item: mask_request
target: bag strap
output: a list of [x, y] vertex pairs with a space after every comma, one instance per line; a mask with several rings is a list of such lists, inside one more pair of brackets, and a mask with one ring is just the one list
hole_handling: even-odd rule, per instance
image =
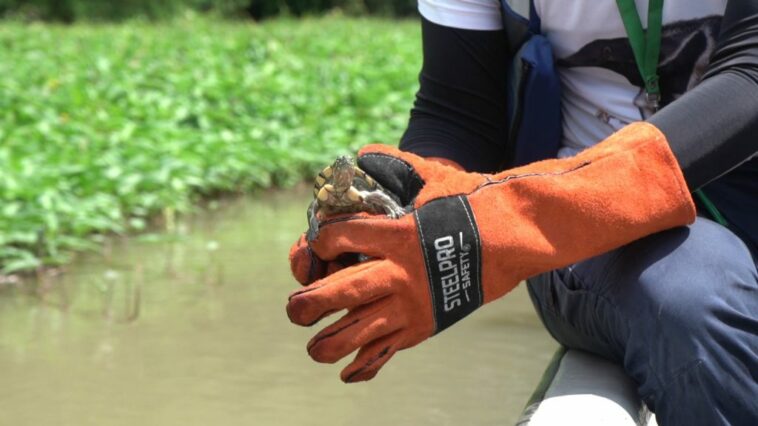
[[509, 46], [514, 53], [534, 34], [540, 34], [541, 30], [541, 21], [536, 11], [534, 0], [530, 0], [529, 5], [529, 17], [527, 18], [517, 13], [510, 5], [507, 0], [501, 0], [501, 5], [504, 28]]
[[660, 107], [660, 93], [659, 78], [657, 71], [660, 53], [663, 9], [663, 0], [649, 0], [648, 7], [648, 26], [647, 31], [644, 30], [634, 0], [617, 0], [618, 9], [625, 27], [635, 58], [636, 62], [644, 83], [648, 103], [655, 112]]
[[541, 19], [536, 11], [535, 0], [529, 0], [529, 31], [532, 35], [541, 33]]

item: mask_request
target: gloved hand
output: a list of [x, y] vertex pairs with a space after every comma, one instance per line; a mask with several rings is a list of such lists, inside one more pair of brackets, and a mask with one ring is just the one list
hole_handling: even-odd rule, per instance
[[[331, 261], [325, 261], [316, 256], [307, 241], [306, 235], [304, 232], [290, 249], [289, 258], [291, 270], [293, 275], [298, 282], [303, 285], [308, 285], [315, 281], [346, 267], [356, 264], [363, 260], [359, 254], [355, 253], [346, 253]], [[410, 196], [415, 196], [415, 192], [418, 188], [413, 189], [414, 193], [412, 195], [407, 188], [398, 187], [402, 182], [391, 182], [395, 187], [393, 193], [401, 194], [405, 198], [400, 200], [405, 205], [410, 204]], [[433, 157], [424, 160], [442, 164], [453, 168], [460, 171], [464, 171], [462, 167], [449, 159]]]
[[326, 261], [316, 256], [307, 241], [306, 235], [304, 232], [290, 250], [289, 257], [292, 274], [299, 283], [303, 285], [308, 285], [315, 281], [340, 270], [357, 263], [361, 260], [359, 254], [355, 253], [345, 253], [330, 261]]
[[299, 325], [312, 325], [329, 314], [346, 309], [349, 313], [311, 338], [307, 346], [310, 356], [318, 362], [335, 362], [359, 348], [356, 358], [340, 374], [344, 382], [370, 380], [397, 350], [411, 347], [450, 326], [483, 304], [501, 297], [524, 279], [610, 250], [652, 233], [694, 221], [696, 211], [680, 170], [663, 134], [650, 124], [636, 122], [573, 158], [543, 161], [493, 175], [467, 173], [382, 145], [366, 146], [359, 154], [358, 165], [407, 204], [408, 214], [398, 219], [366, 214], [344, 215], [323, 222], [319, 237], [311, 243], [312, 253], [328, 262], [348, 253], [363, 253], [372, 259], [337, 271], [291, 294], [287, 309], [290, 320]]

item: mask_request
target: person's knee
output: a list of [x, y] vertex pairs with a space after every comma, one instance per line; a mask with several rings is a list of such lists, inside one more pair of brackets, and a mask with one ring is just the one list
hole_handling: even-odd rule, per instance
[[[670, 424], [682, 424], [681, 419], [703, 420], [706, 424], [721, 424], [725, 418], [739, 424], [755, 420], [758, 413], [754, 398], [728, 395], [758, 395], [758, 334], [758, 275], [753, 259], [744, 244], [729, 231], [707, 220], [698, 220], [694, 225], [659, 233], [599, 256], [531, 282], [535, 299], [552, 334], [564, 344], [611, 356], [622, 361], [627, 372], [637, 381], [639, 394]], [[682, 407], [689, 407], [686, 415], [681, 414]]]
[[689, 330], [694, 333], [700, 333], [708, 320], [719, 314], [727, 305], [741, 307], [750, 302], [745, 297], [758, 295], [758, 279], [755, 265], [748, 250], [736, 236], [710, 221], [699, 220], [694, 226], [663, 232], [631, 244], [617, 258], [607, 279], [619, 282], [607, 296], [634, 318], [653, 318], [656, 325], [676, 327], [679, 332]]
[[[624, 365], [640, 384], [640, 393], [661, 403], [674, 405], [693, 400], [706, 401], [727, 411], [746, 409], [747, 400], [736, 399], [724, 400], [716, 394], [753, 394], [757, 393], [758, 361], [754, 358], [758, 348], [758, 336], [754, 333], [758, 326], [758, 280], [755, 265], [747, 249], [730, 233], [709, 222], [663, 233], [629, 246], [617, 260], [610, 279], [626, 280], [608, 294], [628, 326]], [[693, 388], [693, 379], [700, 384]]]

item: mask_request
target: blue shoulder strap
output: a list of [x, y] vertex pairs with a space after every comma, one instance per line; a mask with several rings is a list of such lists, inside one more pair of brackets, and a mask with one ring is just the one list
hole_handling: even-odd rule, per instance
[[534, 0], [529, 0], [529, 17], [527, 18], [521, 15], [512, 8], [507, 0], [501, 0], [504, 29], [506, 33], [508, 41], [512, 51], [518, 50], [524, 42], [533, 35], [541, 33], [541, 20], [536, 11]]
[[[516, 52], [524, 42], [529, 38], [531, 27], [530, 20], [517, 13], [510, 5], [507, 0], [501, 0], [503, 25], [511, 51]], [[532, 7], [530, 5], [530, 16], [531, 14]]]
[[539, 16], [536, 11], [534, 0], [530, 0], [529, 11], [529, 30], [531, 34], [541, 34], [541, 20]]
[[534, 0], [529, 1], [529, 19], [520, 15], [510, 6], [507, 0], [501, 0], [503, 20], [508, 44], [513, 56], [507, 75], [507, 119], [509, 128], [503, 161], [503, 167], [510, 167], [548, 158], [554, 158], [560, 146], [562, 128], [561, 124], [560, 83], [554, 62], [554, 58], [550, 42], [541, 32], [541, 20], [537, 13]]

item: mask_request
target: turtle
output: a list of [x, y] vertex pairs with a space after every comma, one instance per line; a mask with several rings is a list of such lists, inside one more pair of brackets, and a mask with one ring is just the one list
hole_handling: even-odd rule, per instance
[[309, 227], [306, 236], [308, 241], [312, 241], [318, 236], [319, 224], [319, 216], [326, 216], [343, 213], [353, 213], [363, 211], [373, 213], [383, 213], [392, 218], [398, 218], [406, 213], [393, 195], [357, 166], [351, 156], [345, 155], [337, 158], [332, 165], [326, 167], [316, 176], [313, 193], [314, 198], [309, 207], [307, 213]]

